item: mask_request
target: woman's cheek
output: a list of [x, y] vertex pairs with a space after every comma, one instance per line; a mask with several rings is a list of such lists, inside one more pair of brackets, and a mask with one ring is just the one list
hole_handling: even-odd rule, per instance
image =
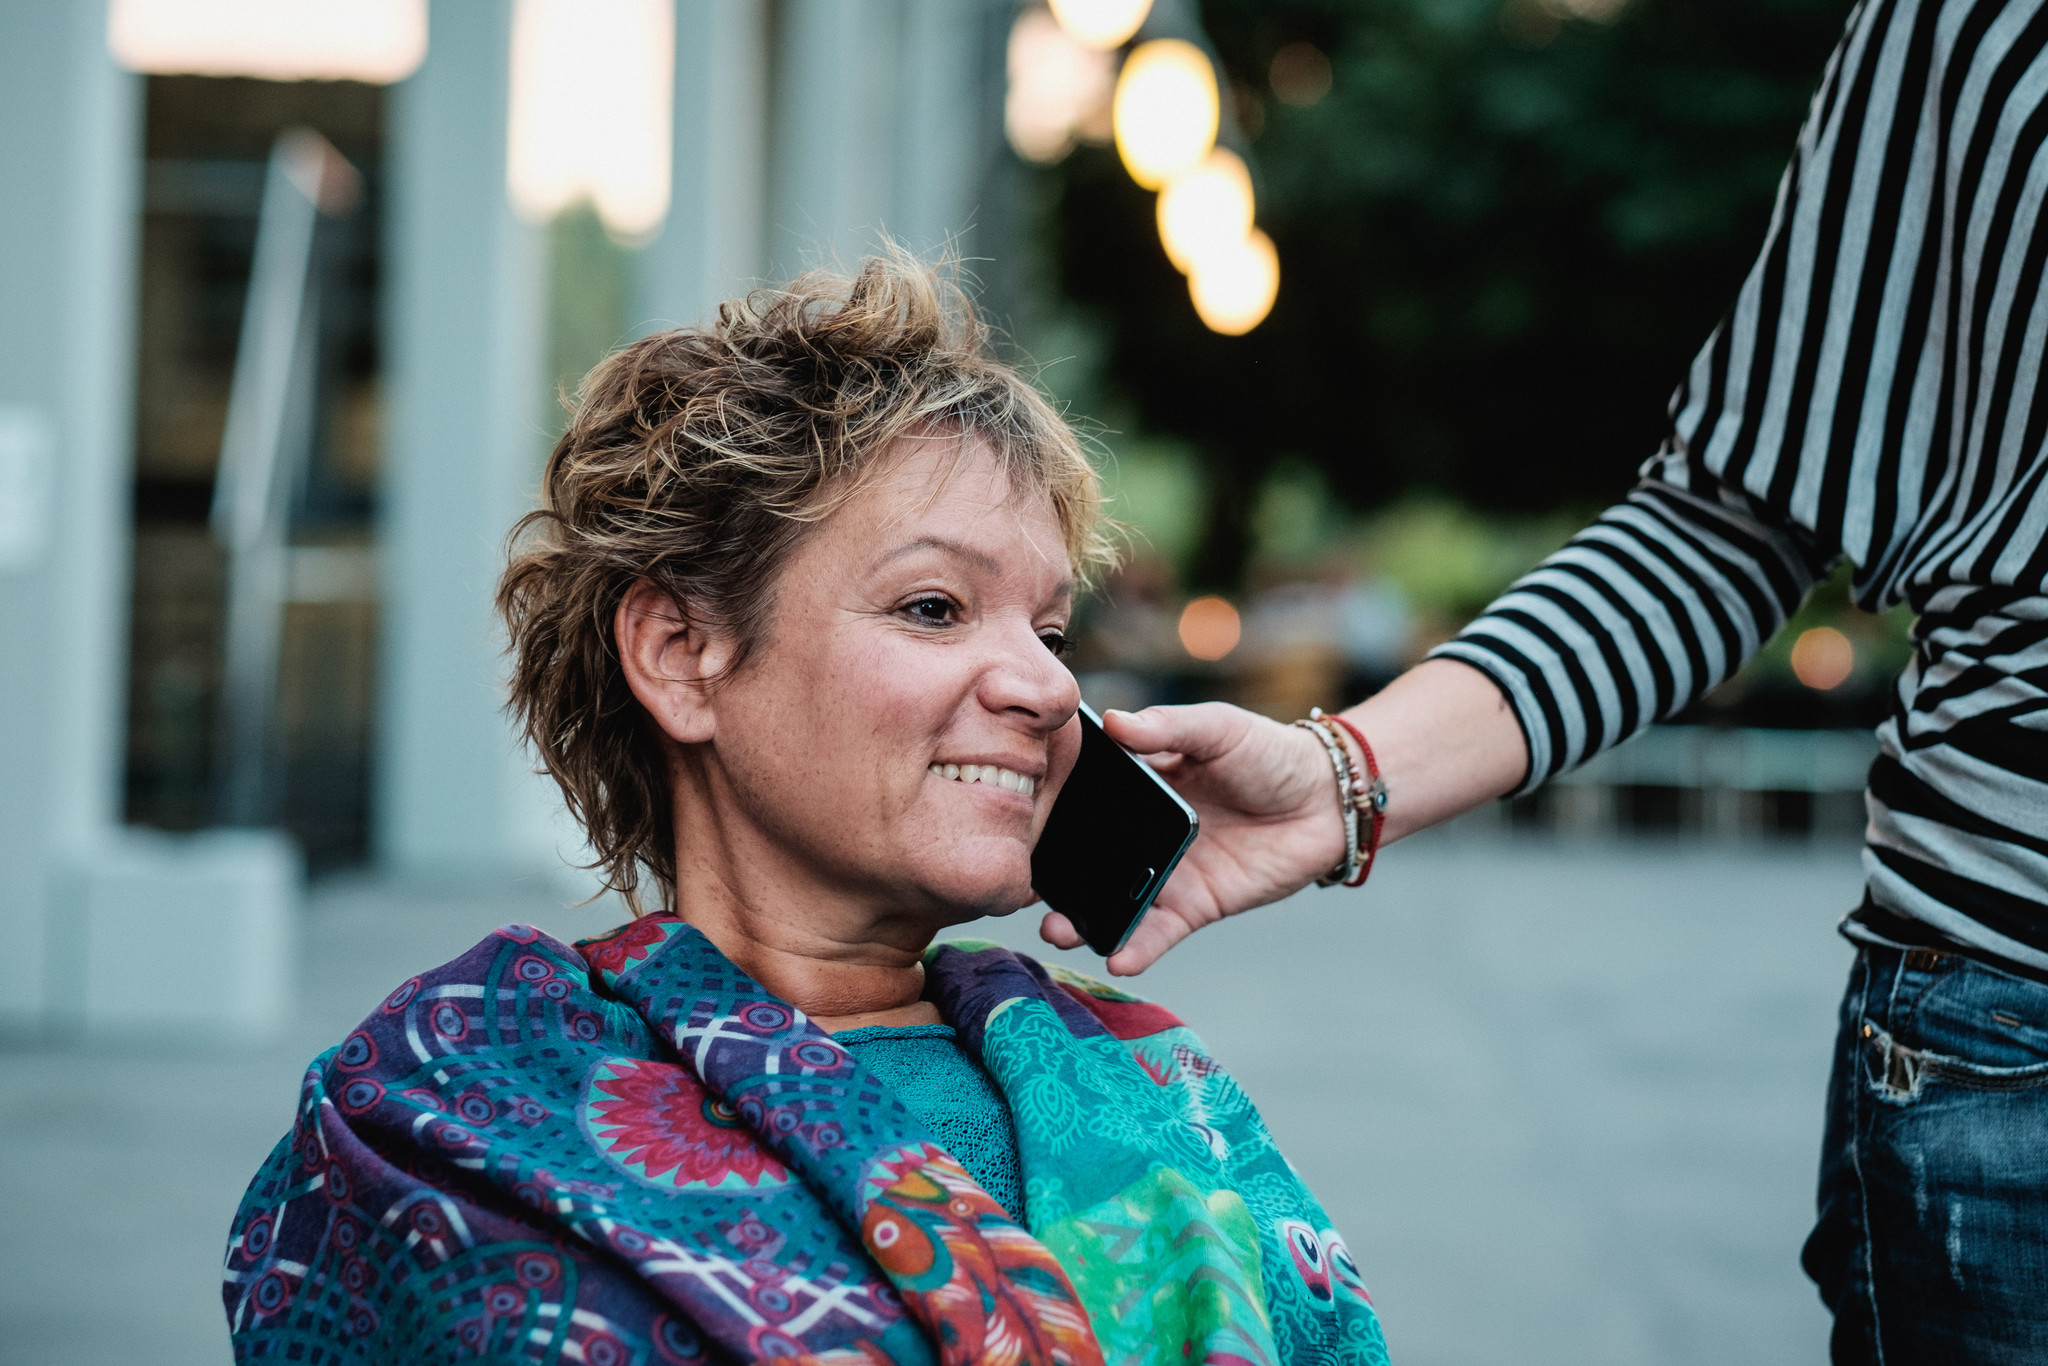
[[945, 648], [941, 641], [928, 636], [891, 632], [837, 675], [841, 691], [877, 727], [906, 722], [905, 730], [920, 731], [943, 722], [973, 690], [973, 675], [964, 669], [962, 652]]

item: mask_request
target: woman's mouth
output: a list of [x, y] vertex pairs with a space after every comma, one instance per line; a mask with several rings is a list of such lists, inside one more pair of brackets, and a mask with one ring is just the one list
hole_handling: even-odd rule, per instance
[[976, 783], [1000, 787], [1006, 790], [1018, 792], [1028, 797], [1035, 793], [1035, 780], [1023, 774], [993, 765], [981, 764], [944, 764], [934, 762], [927, 767], [929, 772], [946, 780], [972, 784]]

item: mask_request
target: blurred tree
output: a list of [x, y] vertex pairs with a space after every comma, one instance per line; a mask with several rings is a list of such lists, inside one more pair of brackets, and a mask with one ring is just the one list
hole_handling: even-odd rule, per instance
[[1259, 182], [1260, 220], [1280, 246], [1283, 282], [1272, 316], [1245, 338], [1204, 331], [1155, 235], [1152, 196], [1133, 185], [1108, 149], [1084, 148], [1047, 174], [1058, 182], [1051, 236], [1064, 294], [1096, 315], [1107, 335], [1106, 369], [1147, 430], [1184, 439], [1202, 451], [1213, 497], [1209, 524], [1193, 573], [1205, 586], [1233, 583], [1242, 565], [1257, 487], [1277, 459], [1308, 460], [1355, 509], [1373, 508], [1409, 490], [1444, 494], [1484, 509], [1537, 512], [1596, 506], [1621, 494], [1665, 430], [1665, 403], [1692, 355], [1729, 304], [1760, 239], [1801, 118], [1848, 11], [1846, 0], [1634, 0], [1604, 23], [1581, 19], [1591, 0], [1204, 0], [1201, 13], [1226, 69]]

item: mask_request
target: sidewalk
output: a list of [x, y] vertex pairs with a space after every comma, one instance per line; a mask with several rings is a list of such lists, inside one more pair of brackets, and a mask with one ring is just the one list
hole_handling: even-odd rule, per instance
[[[1364, 893], [1314, 892], [1198, 936], [1135, 986], [1180, 1012], [1242, 1080], [1358, 1255], [1401, 1366], [1821, 1362], [1827, 1322], [1795, 1262], [1809, 1216], [1832, 1016], [1850, 955], [1832, 925], [1856, 894], [1855, 851], [1490, 842], [1440, 835], [1395, 848]], [[306, 928], [302, 1016], [289, 1038], [257, 1050], [200, 1055], [167, 1044], [0, 1050], [0, 1363], [42, 1366], [197, 1366], [229, 1359], [215, 1278], [229, 1219], [247, 1178], [288, 1125], [300, 1070], [404, 976], [454, 955], [499, 922], [528, 920], [567, 940], [614, 919], [607, 905], [570, 910], [538, 887], [469, 894], [341, 879], [316, 889]], [[1036, 924], [1015, 918], [963, 928], [963, 934], [1034, 945]], [[1088, 969], [1093, 955], [1045, 953]]]

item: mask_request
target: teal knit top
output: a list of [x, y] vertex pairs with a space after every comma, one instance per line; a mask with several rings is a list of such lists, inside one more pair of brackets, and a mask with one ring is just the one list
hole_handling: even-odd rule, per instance
[[1025, 1206], [1017, 1144], [1011, 1112], [1001, 1092], [976, 1059], [959, 1043], [953, 1028], [944, 1024], [897, 1027], [868, 1027], [839, 1032], [832, 1037], [896, 1092], [910, 1111], [965, 1168], [970, 1176], [1018, 1222], [1024, 1222]]

